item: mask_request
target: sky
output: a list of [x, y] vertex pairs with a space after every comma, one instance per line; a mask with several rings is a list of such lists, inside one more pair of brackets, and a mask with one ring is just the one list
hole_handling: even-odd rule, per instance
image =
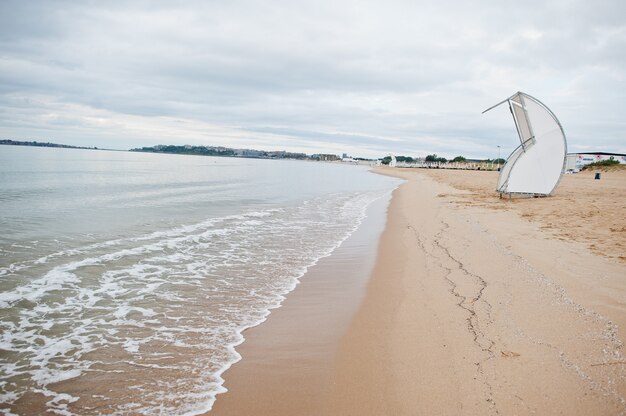
[[506, 105], [482, 115], [481, 111], [521, 90], [541, 100], [557, 115], [565, 131], [570, 152], [598, 151], [626, 153], [626, 2], [618, 0], [385, 1], [268, 0], [258, 1], [0, 1], [0, 6], [0, 138], [37, 140], [76, 145], [120, 149], [161, 144], [188, 144], [378, 157], [392, 154], [422, 157], [434, 153], [444, 157], [493, 158], [507, 155], [520, 143]]

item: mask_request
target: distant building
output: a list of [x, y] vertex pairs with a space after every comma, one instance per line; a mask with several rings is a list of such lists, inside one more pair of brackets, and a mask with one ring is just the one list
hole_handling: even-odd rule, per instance
[[593, 153], [569, 153], [566, 155], [565, 172], [578, 172], [586, 165], [604, 160], [615, 160], [622, 164], [626, 164], [626, 154], [599, 152]]
[[335, 161], [339, 160], [338, 156], [334, 154], [320, 154], [316, 156], [318, 156], [320, 161]]
[[286, 152], [284, 151], [268, 151], [267, 154], [268, 157], [273, 158], [284, 158]]
[[297, 159], [307, 159], [307, 155], [304, 153], [289, 152], [285, 152], [283, 156], [284, 158]]
[[236, 151], [235, 149], [235, 154], [240, 157], [257, 158], [261, 156], [262, 152], [257, 150], [247, 149], [237, 149]]

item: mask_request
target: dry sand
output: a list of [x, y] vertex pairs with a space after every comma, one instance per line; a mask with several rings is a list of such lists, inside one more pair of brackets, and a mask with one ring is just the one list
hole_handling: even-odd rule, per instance
[[[240, 372], [225, 373], [231, 401], [216, 402], [215, 414], [296, 415], [523, 415], [530, 414], [605, 415], [626, 414], [626, 359], [622, 353], [626, 321], [626, 270], [624, 259], [626, 172], [605, 172], [601, 181], [594, 181], [591, 172], [564, 177], [554, 198], [501, 201], [492, 190], [498, 174], [489, 172], [378, 169], [382, 172], [407, 179], [394, 193], [372, 273], [362, 303], [338, 343], [336, 353], [318, 356], [303, 343], [294, 343], [292, 361], [266, 373], [245, 371], [245, 353]], [[245, 342], [271, 360], [273, 332], [265, 323], [256, 330], [265, 343]], [[297, 363], [307, 362], [311, 368], [331, 365], [324, 378], [310, 377]], [[327, 331], [295, 317], [292, 326], [306, 332]], [[238, 397], [252, 399], [252, 407], [238, 409]], [[254, 408], [254, 398], [262, 398], [266, 406]], [[236, 388], [248, 379], [246, 390]]]
[[[455, 195], [455, 201], [460, 205], [481, 207], [499, 210], [512, 210], [524, 218], [539, 224], [542, 229], [563, 240], [572, 240], [585, 243], [594, 253], [626, 262], [626, 166], [619, 166], [586, 171], [570, 175], [564, 175], [553, 196], [549, 198], [518, 198], [498, 202], [499, 195], [494, 191], [497, 180], [498, 172], [427, 169], [420, 171], [440, 182], [468, 192]], [[596, 172], [601, 172], [601, 180], [593, 180]]]

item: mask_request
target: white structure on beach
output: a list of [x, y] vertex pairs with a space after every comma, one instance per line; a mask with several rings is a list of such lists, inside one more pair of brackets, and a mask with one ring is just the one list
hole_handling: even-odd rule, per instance
[[484, 113], [506, 102], [509, 106], [521, 144], [511, 153], [501, 171], [496, 190], [501, 193], [514, 194], [551, 195], [557, 185], [564, 167], [567, 148], [566, 138], [562, 126], [552, 111], [537, 99], [522, 92], [518, 92], [510, 97], [484, 111]]
[[391, 167], [396, 167], [397, 165], [397, 161], [395, 155], [391, 154], [390, 154], [386, 157], [390, 157], [391, 159], [388, 166]]
[[622, 164], [626, 164], [626, 154], [599, 152], [593, 153], [568, 153], [564, 170], [566, 172], [579, 172], [585, 165], [606, 160], [614, 160]]

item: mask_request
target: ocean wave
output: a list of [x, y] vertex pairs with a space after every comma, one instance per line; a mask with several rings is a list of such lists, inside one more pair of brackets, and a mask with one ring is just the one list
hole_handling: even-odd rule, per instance
[[[98, 242], [83, 247], [61, 250], [0, 268], [0, 276], [14, 283], [0, 294], [1, 334], [0, 400], [13, 406], [28, 391], [36, 391], [47, 397], [47, 409], [58, 414], [140, 413], [145, 414], [195, 414], [210, 410], [216, 395], [224, 391], [222, 373], [240, 358], [235, 348], [243, 341], [243, 331], [264, 321], [272, 309], [278, 307], [309, 267], [330, 254], [357, 229], [371, 203], [388, 191], [334, 194], [310, 199], [298, 205], [209, 219], [198, 223], [131, 237]], [[89, 397], [80, 395], [77, 385], [88, 386]], [[110, 383], [102, 385], [103, 374]]]

